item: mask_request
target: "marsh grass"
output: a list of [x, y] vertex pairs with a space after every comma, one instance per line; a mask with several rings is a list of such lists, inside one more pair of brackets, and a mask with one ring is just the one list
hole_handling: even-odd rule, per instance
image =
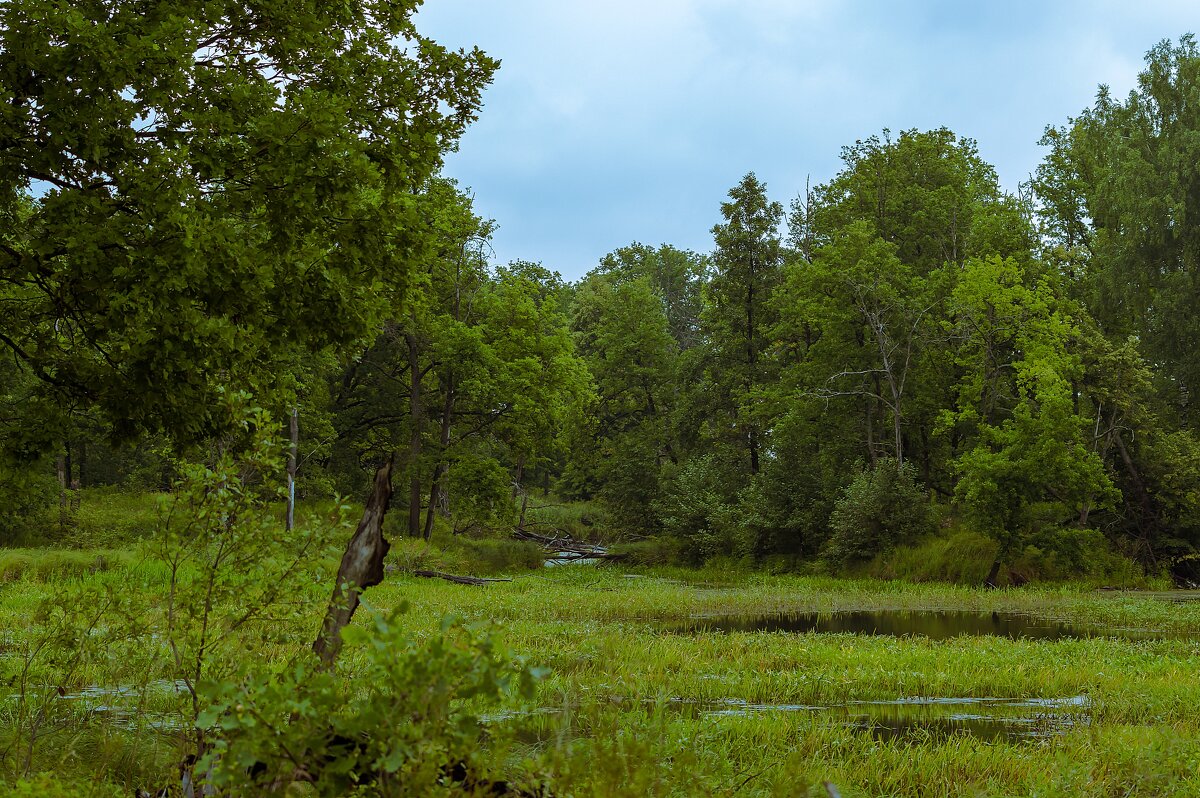
[[[433, 635], [448, 612], [496, 627], [509, 649], [551, 669], [534, 702], [512, 702], [486, 727], [485, 738], [512, 741], [492, 744], [498, 766], [519, 783], [549, 785], [553, 795], [823, 795], [820, 783], [830, 779], [845, 796], [1144, 796], [1200, 794], [1200, 711], [1194, 696], [1200, 672], [1200, 642], [1185, 635], [1200, 633], [1200, 603], [1172, 603], [1134, 592], [1099, 592], [1072, 585], [992, 591], [946, 585], [761, 575], [728, 568], [704, 570], [571, 567], [532, 572], [503, 562], [514, 581], [477, 588], [409, 577], [398, 569], [368, 595], [372, 605], [385, 610], [407, 600], [413, 607], [403, 620], [416, 635]], [[774, 712], [731, 714], [680, 710], [690, 702], [833, 705], [854, 701], [888, 701], [910, 697], [1087, 699], [1088, 722], [1032, 742], [914, 734], [890, 741], [816, 713]], [[669, 624], [700, 615], [887, 610], [1013, 611], [1070, 623], [1162, 633], [1163, 639], [1088, 638], [1039, 641], [990, 637], [928, 638], [752, 632], [672, 632]], [[108, 553], [106, 570], [88, 570], [96, 552], [6, 552], [15, 565], [0, 587], [1, 664], [9, 671], [41, 631], [35, 610], [41, 601], [69, 585], [125, 587], [152, 613], [166, 582], [160, 568], [127, 552]], [[170, 730], [105, 723], [105, 713], [85, 710], [67, 705], [63, 729], [41, 755], [36, 769], [123, 788], [160, 783], [178, 754]], [[116, 653], [87, 662], [68, 687], [143, 685], [156, 677], [154, 656]], [[245, 639], [244, 648], [268, 667], [279, 667], [308, 643], [313, 630], [291, 624], [270, 638]], [[450, 549], [403, 541], [394, 550], [397, 563], [435, 556], [451, 566]], [[172, 696], [146, 689], [135, 707], [147, 721], [172, 710]], [[329, 585], [316, 581], [298, 601], [310, 602], [315, 625]], [[341, 666], [351, 676], [361, 665], [361, 652], [348, 648]]]

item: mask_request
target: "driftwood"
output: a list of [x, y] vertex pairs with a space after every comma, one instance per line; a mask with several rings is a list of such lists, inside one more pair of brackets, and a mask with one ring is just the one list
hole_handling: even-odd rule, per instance
[[517, 528], [511, 535], [513, 539], [537, 543], [551, 553], [553, 559], [565, 561], [588, 559], [615, 561], [624, 559], [626, 555], [615, 553], [610, 553], [604, 547], [575, 540], [569, 537], [550, 537], [529, 531], [525, 529]]
[[414, 570], [414, 575], [418, 577], [442, 579], [448, 581], [459, 584], [475, 586], [482, 586], [496, 582], [510, 582], [514, 580], [503, 578], [482, 578], [478, 577], [454, 575], [430, 570]]
[[361, 593], [364, 589], [381, 583], [384, 577], [384, 558], [391, 546], [382, 535], [382, 525], [387, 512], [392, 492], [391, 474], [394, 463], [390, 460], [376, 472], [372, 491], [357, 529], [347, 547], [340, 564], [334, 589], [320, 634], [313, 644], [313, 649], [326, 667], [331, 667], [341, 648], [341, 630], [348, 625], [359, 603]]

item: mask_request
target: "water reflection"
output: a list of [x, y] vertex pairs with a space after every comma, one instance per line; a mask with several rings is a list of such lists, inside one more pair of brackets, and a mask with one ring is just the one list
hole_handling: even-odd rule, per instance
[[[1090, 702], [1086, 695], [1066, 698], [1025, 698], [1021, 699], [950, 697], [909, 698], [887, 701], [855, 701], [825, 705], [779, 704], [756, 704], [734, 699], [703, 700], [680, 698], [667, 701], [663, 708], [690, 718], [720, 719], [775, 714], [802, 714], [821, 722], [867, 732], [877, 739], [908, 743], [939, 742], [958, 736], [968, 736], [988, 742], [1030, 742], [1047, 739], [1091, 723]], [[573, 707], [542, 707], [524, 712], [506, 712], [484, 717], [485, 724], [509, 724], [519, 740], [531, 744], [544, 744], [553, 740], [585, 734]]]
[[721, 708], [700, 710], [709, 716], [742, 716], [781, 712], [804, 712], [818, 715], [831, 722], [867, 731], [878, 739], [916, 741], [925, 739], [942, 740], [957, 735], [965, 735], [989, 741], [1015, 741], [1044, 739], [1090, 723], [1089, 702], [1085, 695], [1062, 699], [932, 698], [909, 698], [892, 701], [860, 701], [824, 706], [743, 704], [728, 702]]
[[738, 632], [833, 633], [893, 636], [915, 636], [938, 640], [967, 636], [995, 636], [1015, 639], [1054, 640], [1090, 637], [1155, 638], [1163, 635], [1144, 631], [1093, 629], [1016, 613], [953, 611], [920, 611], [880, 610], [827, 613], [804, 613], [749, 616], [741, 615], [696, 617], [680, 624], [667, 624], [670, 631], [682, 633], [701, 632]]

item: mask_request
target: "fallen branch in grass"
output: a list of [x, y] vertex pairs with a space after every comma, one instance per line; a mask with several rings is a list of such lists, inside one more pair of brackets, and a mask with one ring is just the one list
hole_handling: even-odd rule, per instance
[[416, 570], [412, 573], [417, 577], [430, 578], [437, 578], [459, 584], [475, 586], [482, 586], [496, 582], [510, 582], [514, 580], [506, 578], [484, 578], [449, 574], [436, 571], [426, 570]]
[[533, 532], [526, 529], [515, 529], [511, 535], [513, 539], [538, 543], [550, 553], [552, 559], [562, 561], [570, 561], [586, 559], [617, 561], [625, 558], [625, 554], [611, 553], [604, 547], [575, 540], [569, 537], [550, 537]]

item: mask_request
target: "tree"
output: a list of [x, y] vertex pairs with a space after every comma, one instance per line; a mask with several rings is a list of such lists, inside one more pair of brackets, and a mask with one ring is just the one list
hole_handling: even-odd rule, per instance
[[821, 398], [857, 398], [865, 407], [865, 451], [873, 464], [878, 458], [874, 435], [876, 407], [886, 408], [891, 417], [891, 454], [898, 466], [904, 464], [904, 409], [910, 374], [921, 351], [936, 301], [927, 291], [926, 283], [896, 256], [894, 247], [875, 237], [869, 225], [855, 221], [817, 252], [812, 263], [801, 260], [788, 267], [786, 289], [777, 294], [777, 309], [781, 320], [776, 336], [803, 350], [791, 371], [796, 390]]
[[720, 206], [724, 222], [713, 227], [716, 249], [713, 259], [714, 273], [707, 292], [707, 303], [701, 319], [708, 346], [712, 379], [720, 392], [722, 418], [714, 419], [714, 434], [723, 439], [730, 430], [748, 456], [749, 475], [759, 472], [763, 424], [756, 411], [756, 392], [770, 381], [772, 370], [767, 352], [771, 341], [768, 334], [773, 322], [771, 294], [782, 278], [782, 248], [779, 229], [783, 213], [782, 204], [768, 200], [765, 184], [750, 172], [729, 193], [729, 200]]
[[637, 243], [620, 248], [602, 258], [600, 264], [587, 277], [604, 276], [619, 282], [645, 278], [661, 302], [669, 331], [681, 350], [691, 349], [700, 340], [700, 317], [702, 305], [702, 290], [708, 276], [709, 258], [693, 252], [680, 250], [668, 244], [660, 245], [657, 249]]
[[975, 442], [957, 459], [957, 496], [971, 525], [997, 539], [1001, 547], [988, 581], [994, 580], [1002, 559], [1015, 553], [1025, 535], [1036, 528], [1086, 520], [1089, 508], [1111, 506], [1120, 498], [1099, 456], [1090, 445], [1089, 422], [1078, 414], [1074, 387], [1082, 372], [1080, 356], [1075, 351], [1079, 337], [1078, 325], [1050, 276], [1023, 269], [1015, 260], [996, 257], [968, 262], [952, 297], [952, 316], [960, 343], [957, 356], [963, 371], [957, 408], [944, 416], [944, 424], [965, 426], [965, 435]]
[[349, 343], [369, 331], [387, 301], [402, 298], [413, 263], [420, 259], [428, 242], [415, 195], [475, 115], [497, 62], [478, 51], [452, 52], [419, 34], [412, 19], [419, 2], [370, 0], [339, 4], [259, 2], [247, 4], [114, 2], [73, 4], [21, 0], [0, 9], [0, 296], [7, 308], [0, 322], [0, 342], [39, 380], [41, 394], [59, 403], [78, 402], [97, 408], [120, 436], [163, 429], [182, 441], [202, 440], [228, 423], [215, 396], [224, 385], [268, 393], [277, 366], [290, 353]]
[[[354, 451], [354, 464], [375, 465], [395, 458], [408, 484], [408, 534], [429, 539], [437, 511], [454, 501], [460, 526], [511, 520], [513, 486], [524, 482], [526, 471], [544, 461], [557, 444], [558, 431], [585, 384], [583, 369], [574, 355], [565, 317], [557, 308], [558, 278], [538, 265], [520, 263], [491, 272], [471, 242], [486, 234], [489, 227], [468, 212], [458, 227], [445, 227], [445, 245], [440, 256], [431, 260], [411, 292], [407, 316], [390, 322], [374, 343], [344, 371], [335, 405], [340, 449]], [[467, 197], [454, 192], [444, 196], [454, 216], [470, 209]], [[421, 522], [422, 496], [429, 496]]]
[[835, 233], [855, 221], [867, 222], [882, 240], [896, 246], [897, 257], [922, 277], [948, 263], [960, 265], [969, 257], [990, 254], [1012, 255], [1029, 251], [1034, 242], [1021, 204], [1001, 192], [994, 168], [980, 158], [974, 140], [959, 137], [945, 127], [930, 131], [904, 130], [895, 141], [887, 130], [842, 149], [844, 168], [832, 181], [815, 189], [812, 199], [796, 200], [790, 219], [793, 241], [813, 241], [818, 246], [828, 242]]
[[599, 495], [622, 528], [644, 532], [657, 531], [652, 505], [658, 500], [664, 462], [678, 460], [671, 424], [677, 387], [678, 343], [671, 335], [667, 312], [648, 276], [620, 282], [607, 273], [593, 273], [578, 287], [572, 309], [572, 326], [577, 351], [587, 365], [596, 388], [595, 425], [574, 436], [573, 468], [584, 473], [571, 475], [573, 479], [597, 483]]
[[1135, 89], [1121, 102], [1102, 86], [1093, 105], [1063, 127], [1048, 129], [1042, 143], [1051, 150], [1038, 171], [1035, 185], [1047, 233], [1077, 281], [1077, 288], [1106, 334], [1118, 341], [1135, 334], [1151, 362], [1159, 364], [1155, 374], [1160, 394], [1194, 425], [1198, 419], [1194, 398], [1200, 390], [1200, 366], [1191, 343], [1200, 337], [1200, 317], [1195, 311], [1200, 299], [1200, 143], [1195, 134], [1200, 125], [1200, 50], [1190, 34], [1174, 45], [1165, 40], [1149, 51]]

